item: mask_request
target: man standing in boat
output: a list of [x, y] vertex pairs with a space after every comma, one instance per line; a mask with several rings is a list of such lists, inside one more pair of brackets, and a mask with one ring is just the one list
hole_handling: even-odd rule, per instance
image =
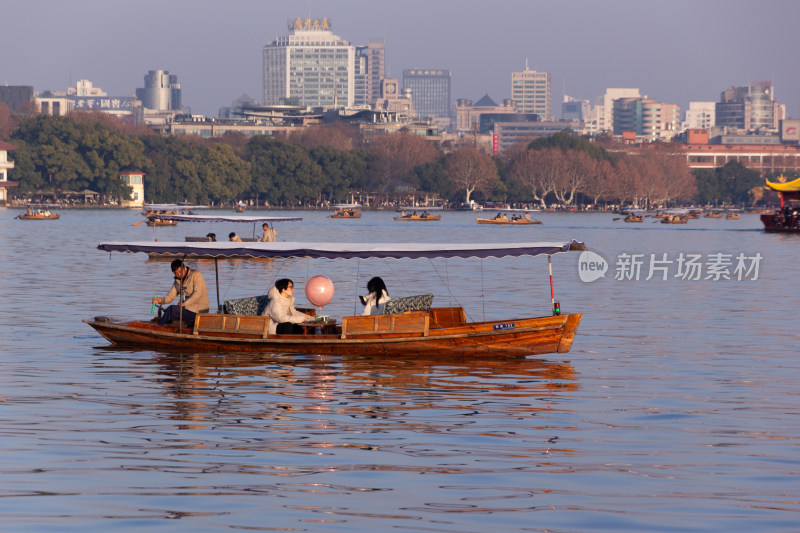
[[174, 283], [168, 294], [164, 297], [153, 297], [153, 304], [170, 304], [178, 295], [182, 295], [183, 305], [172, 304], [167, 308], [159, 321], [159, 325], [166, 325], [173, 321], [178, 321], [181, 316], [184, 324], [189, 327], [193, 326], [196, 314], [202, 312], [209, 312], [209, 298], [205, 282], [201, 273], [186, 266], [180, 258], [171, 262], [171, 269], [174, 275]]
[[266, 222], [262, 224], [263, 234], [260, 240], [262, 242], [275, 242], [277, 239], [277, 231]]

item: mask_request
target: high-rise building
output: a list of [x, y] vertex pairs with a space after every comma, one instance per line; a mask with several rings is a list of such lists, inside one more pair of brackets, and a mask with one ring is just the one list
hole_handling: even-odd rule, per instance
[[144, 76], [145, 88], [136, 88], [136, 98], [141, 101], [143, 107], [152, 110], [164, 111], [171, 110], [181, 110], [181, 87], [177, 80], [177, 76], [169, 74], [169, 71], [163, 70], [151, 70]]
[[637, 98], [627, 97], [615, 99], [613, 103], [613, 113], [614, 135], [621, 135], [625, 132], [634, 131], [637, 137], [647, 141], [670, 140], [680, 131], [680, 111], [678, 105], [655, 102], [653, 98]]
[[611, 132], [615, 132], [614, 117], [614, 100], [621, 98], [639, 98], [640, 94], [638, 88], [607, 88], [605, 94], [600, 97], [596, 110], [596, 127], [593, 128], [594, 133]]
[[709, 129], [715, 125], [715, 102], [705, 102], [693, 101], [689, 103], [689, 108], [685, 114], [684, 129]]
[[583, 122], [589, 118], [590, 102], [587, 100], [580, 100], [570, 96], [564, 95], [562, 104], [561, 117], [562, 120], [578, 121]]
[[291, 102], [298, 105], [319, 107], [353, 107], [355, 100], [355, 47], [348, 41], [333, 34], [328, 19], [315, 20], [299, 18], [288, 23], [289, 35], [278, 38], [263, 48], [263, 104], [273, 105]]
[[404, 90], [409, 91], [419, 118], [449, 118], [451, 114], [451, 71], [442, 69], [404, 69], [403, 74], [403, 84]]
[[354, 80], [355, 84], [354, 95], [354, 106], [369, 106], [371, 102], [380, 97], [381, 84], [385, 76], [385, 41], [381, 39], [371, 39], [368, 45], [357, 46], [356, 49]]
[[720, 101], [716, 103], [716, 125], [737, 128], [752, 131], [760, 129], [777, 130], [781, 119], [785, 118], [785, 106], [779, 104], [775, 98], [772, 83], [768, 81], [757, 81], [748, 86], [731, 87], [720, 94]]
[[511, 98], [520, 113], [534, 113], [538, 115], [540, 120], [551, 120], [551, 77], [548, 73], [529, 70], [526, 62], [526, 69], [521, 72], [511, 72]]

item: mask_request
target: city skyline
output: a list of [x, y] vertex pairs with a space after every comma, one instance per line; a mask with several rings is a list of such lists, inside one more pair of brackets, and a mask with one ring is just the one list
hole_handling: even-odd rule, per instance
[[288, 0], [222, 2], [179, 0], [163, 2], [144, 0], [132, 5], [91, 0], [69, 2], [35, 1], [4, 6], [6, 26], [0, 36], [4, 50], [17, 50], [5, 59], [0, 84], [33, 86], [35, 91], [63, 91], [84, 78], [113, 96], [132, 96], [149, 70], [164, 69], [177, 76], [183, 90], [183, 104], [197, 114], [212, 116], [244, 93], [261, 101], [263, 46], [287, 33], [286, 20], [309, 16], [331, 20], [333, 33], [358, 46], [377, 38], [386, 40], [386, 75], [401, 80], [404, 68], [448, 69], [452, 74], [452, 99], [464, 98], [476, 101], [486, 94], [496, 101], [511, 97], [511, 73], [529, 69], [551, 74], [553, 114], [558, 118], [562, 93], [593, 103], [609, 88], [634, 88], [657, 101], [679, 105], [683, 115], [690, 101], [717, 101], [724, 90], [763, 79], [773, 82], [777, 101], [786, 105], [788, 117], [800, 117], [800, 75], [791, 56], [793, 25], [800, 12], [800, 1], [768, 0], [755, 5], [743, 0], [694, 2], [679, 0], [667, 3], [650, 2], [578, 0], [554, 2], [503, 0], [490, 4], [471, 0], [411, 1], [391, 4], [364, 0], [312, 0], [303, 6]]

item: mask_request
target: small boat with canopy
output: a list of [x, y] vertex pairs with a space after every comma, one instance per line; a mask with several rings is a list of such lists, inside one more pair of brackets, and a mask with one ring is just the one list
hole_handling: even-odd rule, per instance
[[52, 208], [54, 209], [62, 207], [58, 204], [51, 204], [43, 203], [45, 204], [30, 203], [32, 204], [25, 204], [26, 212], [15, 217], [21, 220], [55, 220], [59, 219], [61, 215], [58, 213], [54, 213], [49, 210]]
[[360, 212], [361, 205], [356, 203], [352, 203], [348, 204], [338, 204], [333, 206], [335, 212], [329, 218], [344, 219], [350, 219], [361, 218], [361, 210]]
[[183, 203], [177, 203], [175, 204], [145, 204], [142, 209], [142, 214], [145, 218], [145, 221], [148, 226], [172, 226], [177, 225], [177, 221], [166, 219], [164, 215], [192, 214], [196, 210], [208, 209], [208, 206], [202, 205], [194, 205]]
[[569, 352], [582, 315], [578, 313], [562, 314], [553, 292], [551, 256], [573, 250], [585, 250], [583, 243], [574, 240], [563, 242], [487, 243], [467, 244], [418, 243], [309, 243], [291, 242], [249, 243], [227, 242], [106, 242], [97, 246], [102, 252], [161, 253], [218, 259], [230, 257], [337, 259], [406, 259], [546, 256], [550, 273], [552, 316], [523, 317], [478, 321], [467, 320], [463, 307], [432, 307], [433, 293], [393, 299], [386, 303], [385, 315], [343, 316], [338, 320], [322, 317], [319, 323], [309, 322], [306, 335], [269, 334], [270, 317], [263, 315], [264, 302], [252, 297], [253, 301], [220, 304], [217, 287], [217, 313], [198, 313], [191, 328], [181, 324], [160, 326], [148, 320], [122, 320], [103, 316], [84, 321], [115, 345], [165, 350], [188, 350], [196, 352], [274, 352], [337, 355], [373, 355], [399, 357], [496, 356], [522, 356]]
[[531, 218], [530, 213], [531, 210], [505, 208], [507, 209], [497, 209], [497, 215], [492, 218], [476, 218], [476, 222], [479, 224], [492, 225], [537, 225], [542, 223], [541, 221]]

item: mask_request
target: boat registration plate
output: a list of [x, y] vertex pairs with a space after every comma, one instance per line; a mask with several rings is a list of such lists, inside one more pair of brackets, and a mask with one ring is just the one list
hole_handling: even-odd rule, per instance
[[493, 325], [493, 330], [497, 331], [499, 330], [503, 330], [514, 329], [516, 325], [512, 322], [510, 323], [497, 324]]

